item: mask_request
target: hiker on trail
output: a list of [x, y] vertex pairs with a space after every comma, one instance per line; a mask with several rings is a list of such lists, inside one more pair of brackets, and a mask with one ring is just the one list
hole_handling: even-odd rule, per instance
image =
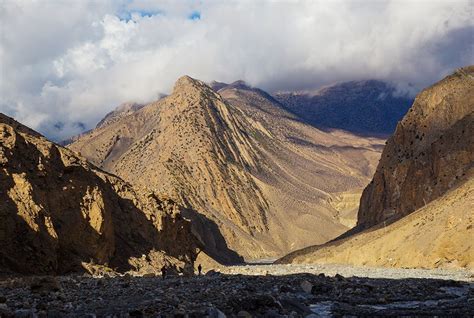
[[202, 267], [200, 263], [198, 266], [198, 274], [201, 275], [202, 273]]
[[166, 276], [166, 273], [167, 269], [165, 265], [163, 265], [162, 269], [161, 267], [162, 279], [164, 280]]

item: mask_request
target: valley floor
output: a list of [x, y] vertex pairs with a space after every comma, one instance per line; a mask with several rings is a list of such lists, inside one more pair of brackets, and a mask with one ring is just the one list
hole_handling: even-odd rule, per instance
[[463, 281], [470, 282], [474, 282], [474, 271], [459, 269], [413, 269], [397, 268], [357, 266], [330, 264], [310, 264], [306, 265], [302, 264], [263, 264], [259, 265], [230, 266], [220, 269], [221, 273], [235, 275], [235, 274], [248, 275], [277, 275], [277, 276], [303, 273], [316, 274], [322, 273], [329, 276], [334, 276], [337, 274], [347, 277], [357, 276], [358, 277], [397, 279], [406, 279], [410, 278], [425, 279], [439, 279]]
[[352, 267], [331, 265], [254, 265], [250, 266], [235, 266], [221, 269], [221, 273], [211, 271], [204, 276], [186, 277], [169, 277], [164, 280], [160, 277], [134, 277], [130, 275], [102, 278], [79, 276], [4, 278], [0, 280], [0, 317], [61, 317], [65, 316], [88, 317], [140, 317], [145, 316], [188, 317], [327, 317], [347, 315], [356, 316], [416, 316], [435, 315], [465, 317], [474, 315], [474, 294], [473, 273], [467, 271], [388, 269]]

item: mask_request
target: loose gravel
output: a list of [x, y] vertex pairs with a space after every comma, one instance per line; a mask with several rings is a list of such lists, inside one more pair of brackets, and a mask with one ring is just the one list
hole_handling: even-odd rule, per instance
[[327, 265], [254, 265], [228, 267], [217, 271], [211, 270], [204, 276], [185, 277], [181, 276], [163, 278], [158, 276], [138, 277], [129, 274], [112, 277], [92, 277], [85, 275], [30, 277], [8, 277], [0, 279], [0, 317], [216, 317], [329, 317], [352, 316], [430, 316], [474, 317], [474, 287], [472, 281], [472, 273], [466, 271], [363, 268]]

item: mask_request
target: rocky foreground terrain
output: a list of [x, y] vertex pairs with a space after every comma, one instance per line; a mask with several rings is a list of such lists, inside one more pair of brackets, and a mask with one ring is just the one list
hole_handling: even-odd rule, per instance
[[229, 267], [222, 269], [222, 273], [210, 270], [205, 276], [183, 277], [169, 277], [164, 280], [160, 277], [136, 277], [128, 275], [112, 277], [75, 276], [10, 278], [0, 281], [0, 317], [141, 317], [146, 316], [179, 317], [291, 317], [372, 316], [421, 316], [432, 315], [467, 317], [474, 315], [474, 286], [472, 282], [473, 274], [465, 271], [384, 269], [334, 266], [265, 265]]

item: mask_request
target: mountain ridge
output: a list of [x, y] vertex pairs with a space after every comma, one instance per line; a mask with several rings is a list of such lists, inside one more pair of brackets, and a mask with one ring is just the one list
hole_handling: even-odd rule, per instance
[[341, 82], [324, 86], [316, 90], [310, 91], [276, 92], [273, 96], [290, 112], [312, 125], [321, 129], [342, 129], [357, 134], [371, 136], [386, 136], [391, 134], [394, 130], [398, 121], [403, 117], [413, 101], [412, 98], [398, 94], [393, 86], [385, 82], [377, 80], [363, 80], [357, 81]]
[[[355, 202], [339, 216], [342, 201], [352, 197], [341, 192], [349, 191], [357, 195], [369, 179], [383, 143], [381, 139], [356, 137], [343, 131], [327, 133], [300, 122], [296, 117], [288, 112], [268, 93], [239, 82], [235, 85], [223, 85], [217, 92], [202, 82], [186, 76], [179, 78], [171, 95], [147, 105], [117, 122], [95, 130], [69, 146], [100, 166], [134, 183], [150, 186], [158, 192], [170, 195], [180, 203], [193, 208], [216, 224], [229, 247], [249, 259], [268, 257], [311, 242], [323, 242], [348, 229], [347, 215], [354, 215]], [[216, 244], [215, 238], [203, 232], [202, 226], [199, 235], [210, 245]], [[289, 213], [290, 202], [298, 202], [299, 206]], [[329, 160], [330, 155], [338, 153], [338, 160]], [[194, 216], [194, 224], [200, 224], [199, 216]], [[291, 188], [294, 198], [284, 193]], [[309, 141], [304, 144], [297, 136]], [[303, 187], [305, 191], [297, 191], [298, 187]], [[317, 231], [310, 226], [322, 229]]]

